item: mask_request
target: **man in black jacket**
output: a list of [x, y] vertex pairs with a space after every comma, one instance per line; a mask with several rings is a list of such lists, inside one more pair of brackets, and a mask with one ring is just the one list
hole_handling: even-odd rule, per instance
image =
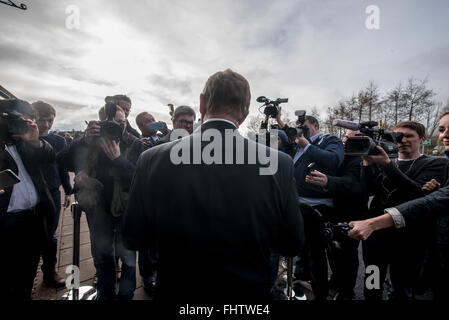
[[[91, 242], [94, 261], [98, 274], [98, 280], [97, 287], [99, 300], [112, 300], [116, 298], [123, 300], [132, 300], [136, 286], [136, 253], [124, 248], [121, 239], [120, 227], [123, 213], [125, 209], [130, 185], [136, 166], [126, 158], [127, 146], [121, 139], [117, 141], [100, 134], [102, 130], [97, 121], [90, 121], [85, 137], [73, 142], [69, 149], [58, 155], [58, 162], [60, 166], [74, 172], [78, 173], [75, 179], [75, 187], [80, 205], [85, 210], [91, 235]], [[115, 122], [120, 124], [122, 129], [122, 137], [125, 132], [126, 120], [124, 111], [118, 106], [115, 112], [110, 115]], [[120, 257], [122, 264], [122, 268], [119, 289], [116, 295], [116, 256]]]
[[[443, 188], [424, 197], [398, 205], [392, 208], [385, 209], [385, 214], [368, 220], [351, 222], [353, 228], [348, 235], [355, 239], [368, 240], [374, 231], [376, 231], [393, 227], [400, 230], [405, 229], [415, 230], [416, 233], [421, 233], [430, 222], [431, 228], [435, 234], [432, 245], [436, 252], [437, 256], [437, 264], [435, 270], [435, 281], [433, 284], [435, 299], [446, 301], [449, 299], [448, 289], [449, 285], [449, 180], [447, 180]], [[446, 156], [449, 157], [449, 111], [441, 116], [439, 125], [440, 139], [444, 144]], [[431, 180], [423, 186], [423, 189], [429, 189], [429, 185], [435, 185], [435, 181]], [[449, 175], [449, 166], [446, 171]]]
[[[50, 213], [46, 215], [47, 219], [48, 234], [48, 238], [43, 250], [42, 257], [43, 262], [42, 267], [44, 282], [47, 286], [58, 288], [65, 287], [65, 279], [56, 273], [57, 253], [57, 229], [59, 221], [61, 209], [61, 195], [60, 188], [62, 184], [65, 193], [64, 202], [64, 209], [70, 206], [72, 198], [72, 188], [68, 171], [60, 169], [55, 160], [53, 163], [43, 167], [43, 172], [48, 185], [49, 190], [55, 205], [55, 209], [54, 214]], [[39, 130], [39, 135], [51, 145], [57, 155], [67, 147], [66, 139], [59, 135], [53, 133], [49, 133], [53, 125], [56, 115], [56, 111], [50, 104], [40, 101], [31, 104], [36, 114], [36, 120]]]
[[[336, 135], [326, 135], [320, 131], [320, 124], [314, 116], [307, 116], [304, 125], [308, 127], [310, 137], [301, 136], [296, 138], [296, 145], [291, 154], [293, 159], [295, 169], [294, 173], [300, 202], [305, 224], [306, 249], [298, 258], [296, 262], [295, 277], [301, 280], [311, 280], [312, 288], [316, 299], [322, 301], [327, 299], [329, 290], [328, 279], [328, 266], [326, 252], [327, 245], [322, 236], [323, 222], [328, 221], [335, 215], [334, 204], [332, 197], [320, 187], [306, 182], [309, 164], [315, 163], [315, 169], [327, 175], [335, 176], [344, 159], [344, 150], [342, 142]], [[279, 108], [277, 120], [281, 128], [286, 132], [286, 127], [282, 121]]]
[[[2, 258], [0, 265], [0, 281], [1, 285], [0, 300], [9, 299], [27, 300], [31, 298], [31, 293], [43, 243], [46, 237], [46, 230], [43, 215], [54, 211], [54, 206], [41, 170], [43, 165], [51, 163], [55, 160], [55, 154], [51, 146], [44, 140], [39, 138], [39, 133], [37, 125], [32, 119], [34, 115], [30, 106], [27, 102], [18, 100], [2, 100], [0, 104], [0, 139], [1, 143], [0, 156], [0, 171], [10, 169], [20, 178], [20, 182], [0, 193], [0, 250]], [[15, 123], [22, 123], [25, 127], [23, 131], [11, 126]], [[16, 111], [15, 116], [20, 117], [19, 121], [3, 116], [8, 115]]]
[[[422, 188], [426, 183], [434, 179], [443, 184], [447, 178], [447, 158], [433, 158], [420, 154], [420, 146], [425, 138], [425, 129], [423, 125], [415, 122], [408, 121], [399, 123], [395, 126], [394, 131], [404, 135], [402, 141], [398, 143], [399, 151], [397, 160], [391, 160], [382, 148], [379, 148], [380, 155], [364, 157], [362, 175], [362, 180], [367, 184], [369, 193], [374, 196], [370, 206], [370, 216], [374, 217], [380, 215], [387, 208], [427, 195], [430, 192]], [[396, 230], [390, 229], [377, 232], [367, 241], [363, 242], [364, 261], [366, 266], [375, 265], [380, 268], [380, 281], [382, 285], [385, 279], [388, 265], [390, 265], [390, 276], [393, 288], [392, 299], [404, 300], [414, 298], [416, 288], [420, 286], [421, 279], [420, 274], [422, 268], [426, 250], [427, 242], [431, 235], [423, 233], [417, 233], [412, 230]], [[378, 289], [371, 289], [365, 288], [365, 299], [373, 299], [378, 300], [382, 299], [382, 287]], [[430, 220], [423, 222], [423, 230], [429, 230]]]
[[[132, 185], [128, 209], [124, 217], [123, 234], [128, 249], [139, 250], [155, 245], [159, 255], [158, 279], [155, 299], [193, 301], [246, 301], [250, 300], [267, 301], [271, 299], [270, 286], [271, 263], [270, 258], [271, 249], [288, 257], [298, 254], [303, 244], [302, 216], [299, 210], [293, 175], [293, 165], [290, 157], [242, 137], [237, 130], [249, 113], [250, 89], [246, 79], [231, 70], [225, 70], [210, 77], [200, 98], [200, 110], [204, 124], [190, 136], [150, 149], [141, 156]], [[270, 153], [270, 160], [277, 161], [278, 167], [277, 173], [260, 159], [253, 158], [257, 149], [260, 157]]]
[[[365, 184], [361, 183], [360, 178], [361, 165], [362, 161], [361, 157], [345, 155], [343, 163], [337, 171], [336, 176], [326, 175], [318, 171], [314, 171], [306, 177], [306, 182], [320, 187], [325, 191], [327, 191], [329, 196], [333, 198], [335, 209], [335, 215], [329, 218], [332, 223], [348, 222], [366, 217], [368, 200], [367, 192], [365, 189]], [[332, 271], [332, 277], [330, 283], [331, 287], [337, 290], [337, 300], [353, 299], [359, 264], [358, 253], [359, 242], [348, 238], [343, 234], [335, 231], [334, 236], [338, 243], [338, 247], [334, 246], [335, 242], [330, 242], [328, 255], [329, 261]], [[356, 136], [360, 132], [348, 130], [342, 144], [345, 145], [348, 139]]]

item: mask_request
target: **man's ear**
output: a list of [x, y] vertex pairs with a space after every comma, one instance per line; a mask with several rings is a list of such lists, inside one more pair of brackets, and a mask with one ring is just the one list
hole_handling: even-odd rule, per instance
[[207, 105], [206, 100], [203, 94], [200, 94], [200, 110], [201, 118], [203, 119], [206, 113], [207, 109]]
[[238, 123], [239, 123], [239, 126], [242, 125], [242, 124], [246, 119], [249, 114], [249, 109], [248, 112], [247, 110], [241, 119]]

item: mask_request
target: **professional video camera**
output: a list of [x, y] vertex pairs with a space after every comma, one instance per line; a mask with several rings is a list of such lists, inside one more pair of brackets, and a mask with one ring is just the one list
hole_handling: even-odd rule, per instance
[[9, 138], [12, 135], [20, 135], [25, 134], [28, 130], [28, 125], [26, 121], [20, 118], [24, 116], [30, 117], [32, 114], [32, 109], [28, 102], [20, 100], [0, 100], [0, 114], [1, 132], [1, 136], [2, 140]]
[[345, 155], [357, 156], [376, 155], [380, 153], [376, 146], [382, 147], [390, 158], [398, 158], [398, 147], [397, 143], [401, 142], [403, 138], [403, 133], [388, 132], [381, 128], [374, 128], [379, 125], [378, 122], [372, 121], [359, 123], [338, 119], [333, 121], [333, 125], [355, 131], [359, 130], [362, 135], [351, 138], [348, 139], [345, 146]]
[[304, 110], [299, 110], [295, 112], [295, 114], [298, 118], [298, 122], [297, 120], [298, 125], [297, 127], [291, 128], [286, 129], [286, 133], [288, 138], [290, 142], [294, 142], [297, 137], [299, 137], [304, 136], [307, 140], [310, 136], [310, 132], [308, 127], [304, 124], [306, 120], [306, 111]]
[[277, 108], [280, 104], [284, 103], [288, 103], [289, 99], [287, 98], [281, 99], [283, 98], [278, 98], [278, 99], [274, 101], [270, 100], [264, 96], [260, 96], [262, 97], [257, 98], [257, 102], [262, 103], [264, 104], [259, 108], [259, 109], [265, 106], [266, 107], [264, 110], [264, 114], [272, 118], [276, 118], [278, 114], [278, 112]]
[[105, 108], [106, 120], [98, 122], [98, 124], [100, 127], [100, 136], [106, 138], [110, 140], [114, 140], [117, 142], [119, 142], [123, 134], [123, 126], [114, 120], [115, 114], [116, 116], [118, 102], [115, 98], [111, 97], [106, 97], [105, 101], [106, 103]]

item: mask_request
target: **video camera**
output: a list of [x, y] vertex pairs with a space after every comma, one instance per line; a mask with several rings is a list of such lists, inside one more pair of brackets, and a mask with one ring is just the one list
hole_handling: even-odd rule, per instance
[[374, 128], [379, 125], [378, 122], [372, 121], [359, 123], [338, 119], [333, 121], [333, 125], [355, 131], [359, 130], [364, 136], [359, 136], [348, 139], [345, 146], [345, 154], [352, 156], [360, 156], [375, 155], [379, 154], [379, 150], [375, 146], [379, 146], [383, 148], [389, 157], [393, 159], [398, 157], [398, 153], [399, 149], [397, 144], [402, 141], [403, 137], [402, 133], [389, 132], [381, 128]]
[[299, 110], [295, 112], [295, 114], [298, 118], [298, 126], [293, 128], [290, 127], [286, 129], [286, 133], [288, 138], [290, 142], [294, 142], [297, 137], [299, 137], [303, 136], [307, 139], [311, 138], [310, 137], [310, 131], [308, 127], [304, 124], [306, 120], [306, 111], [304, 110]]
[[0, 112], [1, 134], [1, 139], [4, 140], [8, 138], [13, 135], [21, 135], [26, 134], [29, 128], [28, 123], [21, 117], [32, 117], [33, 113], [32, 109], [29, 103], [25, 101], [21, 100], [14, 100], [0, 100]]
[[281, 99], [283, 98], [278, 98], [278, 99], [274, 101], [270, 100], [264, 96], [260, 96], [262, 97], [257, 98], [257, 102], [262, 103], [264, 104], [260, 107], [265, 107], [264, 112], [264, 114], [272, 118], [276, 118], [278, 114], [278, 112], [277, 108], [280, 104], [284, 103], [288, 103], [289, 99], [287, 98]]

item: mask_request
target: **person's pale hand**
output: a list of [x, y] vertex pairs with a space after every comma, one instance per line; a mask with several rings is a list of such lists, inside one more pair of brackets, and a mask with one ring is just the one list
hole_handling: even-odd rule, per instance
[[312, 184], [322, 187], [326, 187], [328, 183], [328, 179], [327, 175], [315, 170], [316, 171], [311, 172], [311, 175], [307, 175], [306, 178], [306, 182]]
[[367, 240], [371, 235], [373, 231], [375, 231], [370, 220], [364, 220], [362, 221], [352, 221], [348, 224], [353, 228], [348, 232], [348, 236], [353, 239], [358, 240]]
[[63, 206], [64, 206], [65, 209], [69, 207], [70, 207], [71, 203], [72, 205], [73, 200], [71, 195], [65, 195], [64, 202]]
[[422, 187], [422, 190], [431, 192], [440, 188], [441, 184], [437, 181], [434, 179], [433, 179], [429, 181]]
[[300, 137], [297, 137], [295, 140], [296, 144], [297, 144], [302, 148], [304, 148], [309, 144], [311, 143], [303, 136]]
[[169, 133], [169, 130], [166, 123], [162, 121], [157, 122], [161, 124], [164, 126], [162, 130], [160, 130], [162, 134], [166, 135], [167, 134]]
[[26, 121], [28, 126], [28, 130], [25, 134], [19, 135], [13, 135], [13, 137], [18, 138], [19, 138], [33, 146], [33, 147], [38, 148], [40, 147], [39, 134], [39, 130], [37, 125], [34, 121], [29, 119], [21, 118], [22, 120]]
[[383, 166], [388, 164], [392, 161], [390, 159], [383, 148], [379, 146], [375, 147], [379, 150], [379, 154], [378, 155], [364, 156], [362, 157], [364, 161], [365, 161], [369, 164], [370, 164], [374, 163], [379, 165], [383, 165]]
[[103, 151], [110, 160], [114, 160], [120, 157], [121, 154], [119, 145], [116, 141], [107, 139], [101, 137], [99, 141], [101, 147]]
[[99, 126], [97, 121], [90, 121], [87, 128], [86, 133], [85, 139], [87, 144], [92, 144], [95, 138], [99, 136], [100, 136], [100, 131], [101, 127]]

